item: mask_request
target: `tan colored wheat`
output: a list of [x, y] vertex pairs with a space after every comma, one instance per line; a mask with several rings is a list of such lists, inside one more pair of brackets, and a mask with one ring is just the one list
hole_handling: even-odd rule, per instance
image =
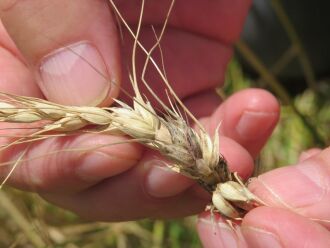
[[[137, 83], [134, 60], [136, 46], [140, 46], [147, 56], [144, 71], [148, 62], [152, 63], [165, 83], [171, 95], [193, 120], [198, 123], [177, 97], [166, 78], [152, 58], [151, 53], [159, 43], [165, 29], [167, 18], [160, 36], [156, 36], [157, 41], [154, 47], [147, 51], [138, 40], [139, 27], [136, 33], [132, 32], [112, 1], [110, 1], [115, 12], [131, 34], [134, 39], [132, 74], [131, 80], [135, 95], [133, 99], [133, 107], [129, 106], [123, 102], [116, 100], [118, 106], [105, 108], [66, 106], [39, 99], [0, 93], [0, 121], [12, 123], [31, 123], [40, 122], [42, 127], [36, 132], [26, 137], [20, 138], [18, 142], [9, 144], [5, 148], [18, 143], [33, 142], [38, 135], [59, 134], [64, 134], [77, 131], [92, 130], [99, 132], [103, 131], [115, 134], [123, 134], [128, 135], [142, 144], [163, 154], [171, 163], [167, 165], [177, 172], [194, 179], [206, 190], [212, 194], [212, 204], [223, 215], [233, 219], [239, 219], [250, 209], [263, 203], [248, 190], [236, 173], [229, 172], [226, 161], [219, 152], [219, 138], [216, 130], [213, 140], [200, 125], [199, 132], [192, 129], [173, 106], [169, 108], [158, 99], [167, 113], [160, 117], [146, 99], [141, 96]], [[157, 98], [151, 88], [150, 90], [142, 75], [141, 79], [151, 93]], [[15, 161], [16, 166], [19, 161]]]
[[16, 123], [30, 123], [42, 121], [48, 121], [35, 135], [51, 133], [64, 133], [86, 129], [90, 130], [105, 131], [116, 134], [120, 132], [128, 135], [143, 144], [158, 151], [172, 162], [169, 167], [176, 171], [197, 181], [204, 189], [213, 194], [212, 200], [214, 205], [221, 213], [230, 218], [240, 218], [248, 210], [255, 205], [261, 203], [244, 185], [236, 174], [228, 171], [226, 162], [219, 152], [218, 136], [216, 134], [213, 139], [203, 130], [196, 131], [189, 127], [184, 119], [179, 115], [159, 117], [149, 102], [144, 101], [138, 92], [134, 100], [133, 108], [117, 100], [119, 107], [102, 108], [94, 107], [86, 107], [66, 106], [49, 102], [44, 100], [28, 97], [17, 96], [1, 93], [3, 101], [0, 101], [0, 121]]

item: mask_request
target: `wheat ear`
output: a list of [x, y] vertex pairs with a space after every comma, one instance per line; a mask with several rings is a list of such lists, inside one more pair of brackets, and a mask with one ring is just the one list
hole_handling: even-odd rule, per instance
[[1, 97], [6, 99], [0, 102], [0, 121], [15, 123], [31, 123], [43, 121], [47, 121], [35, 135], [51, 133], [60, 134], [83, 130], [100, 130], [116, 134], [120, 133], [128, 135], [143, 144], [158, 151], [171, 161], [170, 167], [177, 172], [194, 179], [209, 192], [213, 194], [212, 201], [216, 208], [224, 215], [231, 218], [239, 218], [254, 205], [262, 203], [244, 185], [236, 173], [229, 172], [226, 161], [219, 152], [219, 145], [217, 131], [213, 139], [203, 130], [196, 131], [192, 129], [180, 115], [166, 115], [162, 117], [158, 115], [149, 102], [144, 100], [139, 93], [134, 98], [133, 108], [116, 99], [119, 106], [106, 108], [66, 106], [49, 102], [44, 100], [28, 97], [17, 96], [1, 93]]
[[[199, 124], [200, 128], [197, 132], [189, 126], [186, 121], [174, 107], [171, 109], [162, 104], [165, 108], [166, 114], [159, 116], [148, 100], [141, 96], [137, 82], [137, 78], [135, 70], [135, 50], [138, 45], [147, 56], [146, 64], [151, 61], [170, 92], [170, 96], [176, 100], [192, 119], [199, 123], [184, 106], [174, 92], [161, 70], [150, 55], [155, 46], [148, 52], [138, 40], [140, 27], [136, 34], [132, 32], [114, 4], [110, 1], [115, 12], [134, 38], [133, 57], [132, 61], [133, 69], [131, 80], [135, 95], [132, 107], [123, 102], [116, 100], [118, 106], [105, 108], [66, 106], [35, 98], [19, 96], [1, 93], [0, 106], [0, 121], [12, 123], [31, 123], [40, 122], [40, 129], [31, 135], [19, 139], [1, 149], [20, 143], [31, 143], [39, 137], [47, 137], [47, 135], [66, 134], [76, 131], [103, 131], [115, 134], [123, 134], [128, 135], [142, 144], [163, 154], [170, 162], [169, 167], [177, 172], [194, 179], [206, 190], [212, 194], [212, 203], [218, 211], [229, 218], [239, 219], [250, 209], [254, 206], [264, 204], [247, 189], [237, 174], [229, 171], [226, 161], [219, 152], [219, 139], [217, 129], [212, 139]], [[159, 45], [160, 37], [156, 37], [156, 44]], [[141, 80], [147, 85], [143, 75]], [[150, 92], [155, 96], [154, 92], [147, 87]]]

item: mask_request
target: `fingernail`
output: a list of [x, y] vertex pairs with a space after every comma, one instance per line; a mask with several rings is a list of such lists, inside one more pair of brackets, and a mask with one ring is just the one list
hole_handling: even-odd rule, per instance
[[40, 87], [45, 95], [49, 100], [68, 105], [84, 105], [95, 106], [103, 102], [108, 95], [111, 85], [105, 63], [99, 51], [89, 42], [79, 42], [57, 50], [46, 56], [41, 62], [40, 71], [41, 79], [39, 82]]
[[247, 243], [248, 243], [249, 247], [259, 248], [279, 248], [283, 247], [280, 242], [279, 238], [274, 234], [272, 233], [258, 228], [245, 226], [241, 228], [243, 234]]
[[239, 135], [244, 138], [247, 139], [253, 140], [265, 135], [266, 133], [270, 132], [272, 126], [274, 126], [278, 117], [275, 113], [264, 112], [244, 111], [236, 127], [236, 129]]
[[173, 171], [165, 166], [160, 165], [156, 161], [155, 163], [151, 162], [149, 165], [150, 167], [149, 171], [146, 176], [145, 187], [146, 192], [152, 196], [158, 198], [169, 197], [174, 196], [183, 192], [193, 184], [193, 181]]
[[233, 247], [231, 248], [239, 247], [237, 237], [235, 233], [233, 228], [229, 227], [228, 224], [227, 224], [223, 222], [219, 222], [211, 217], [210, 217], [206, 219], [204, 218], [199, 218], [198, 229], [199, 229], [199, 233], [203, 233], [208, 235], [200, 235], [202, 243], [203, 243], [203, 247]]

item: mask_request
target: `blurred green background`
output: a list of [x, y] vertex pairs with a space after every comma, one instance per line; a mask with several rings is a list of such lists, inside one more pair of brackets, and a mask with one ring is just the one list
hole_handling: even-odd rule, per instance
[[[323, 56], [315, 53], [311, 44], [305, 49], [306, 35], [301, 35], [304, 31], [297, 27], [300, 23], [290, 8], [281, 4], [278, 0], [268, 1], [273, 20], [279, 28], [286, 41], [281, 45], [282, 51], [276, 48], [276, 40], [271, 44], [267, 43], [263, 49], [273, 49], [277, 51], [277, 56], [271, 55], [272, 59], [261, 50], [255, 49], [260, 46], [249, 36], [249, 27], [245, 28], [242, 40], [236, 44], [237, 54], [230, 63], [228, 68], [225, 87], [216, 91], [224, 98], [229, 95], [244, 88], [257, 87], [268, 89], [277, 96], [282, 106], [280, 123], [256, 162], [256, 174], [278, 167], [295, 163], [301, 151], [315, 146], [322, 147], [328, 146], [330, 141], [330, 83], [329, 74], [323, 72], [319, 73], [310, 57]], [[5, 187], [0, 192], [0, 247], [61, 247], [65, 248], [112, 247], [124, 248], [129, 247], [193, 247], [201, 247], [195, 228], [196, 217], [189, 217], [177, 220], [143, 220], [134, 222], [116, 223], [88, 223], [73, 214], [45, 202], [36, 195], [11, 189]], [[321, 35], [314, 37], [321, 44], [323, 40]], [[258, 36], [264, 35], [261, 28], [258, 33], [251, 34]], [[252, 14], [248, 20], [251, 29]], [[295, 71], [294, 75], [288, 73], [288, 69]], [[295, 64], [294, 69], [289, 67]]]

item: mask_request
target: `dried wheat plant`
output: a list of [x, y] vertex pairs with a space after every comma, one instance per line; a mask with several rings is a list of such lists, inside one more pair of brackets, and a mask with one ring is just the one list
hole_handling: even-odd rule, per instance
[[[12, 95], [0, 92], [0, 121], [11, 123], [38, 123], [40, 128], [32, 134], [26, 136], [16, 137], [16, 140], [0, 148], [0, 152], [14, 145], [25, 143], [29, 143], [57, 135], [68, 135], [74, 132], [105, 132], [118, 135], [128, 135], [134, 140], [150, 148], [158, 151], [170, 161], [168, 166], [175, 171], [195, 180], [212, 195], [211, 208], [230, 219], [241, 219], [247, 211], [263, 202], [250, 192], [236, 173], [229, 171], [226, 161], [219, 151], [219, 142], [218, 131], [212, 139], [188, 110], [184, 106], [171, 87], [165, 75], [153, 59], [151, 55], [154, 49], [158, 47], [164, 32], [168, 18], [174, 3], [174, 0], [169, 9], [168, 14], [160, 35], [155, 35], [157, 42], [150, 50], [146, 50], [138, 40], [141, 25], [144, 1], [142, 1], [140, 21], [136, 33], [132, 31], [116, 7], [112, 0], [109, 0], [114, 12], [124, 27], [126, 27], [134, 39], [132, 62], [132, 73], [130, 77], [134, 93], [132, 107], [116, 99], [117, 107], [88, 107], [66, 106], [35, 98]], [[135, 67], [135, 54], [138, 46], [147, 56], [141, 78], [143, 83], [164, 109], [164, 113], [160, 116], [147, 99], [140, 94]], [[166, 106], [151, 89], [144, 78], [145, 71], [148, 63], [152, 63], [167, 87], [170, 107]], [[198, 132], [191, 128], [178, 109], [177, 105], [184, 109], [186, 115], [190, 116], [199, 126]], [[24, 161], [25, 150], [16, 161], [7, 161], [1, 165], [12, 165], [12, 170], [1, 185], [3, 185], [18, 164]]]

